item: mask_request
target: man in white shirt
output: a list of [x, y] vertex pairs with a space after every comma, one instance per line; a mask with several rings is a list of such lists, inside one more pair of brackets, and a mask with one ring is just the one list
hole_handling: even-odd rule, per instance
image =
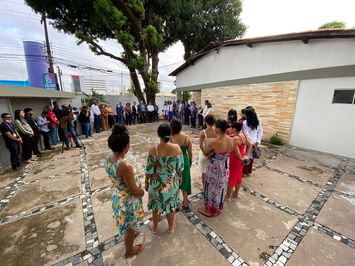
[[150, 101], [148, 105], [147, 104], [148, 118], [149, 122], [153, 122], [153, 119], [154, 107]]
[[94, 116], [94, 125], [96, 133], [99, 133], [100, 131], [101, 124], [100, 121], [100, 117], [101, 113], [99, 107], [97, 106], [97, 102], [98, 101], [94, 100], [91, 106], [91, 110]]

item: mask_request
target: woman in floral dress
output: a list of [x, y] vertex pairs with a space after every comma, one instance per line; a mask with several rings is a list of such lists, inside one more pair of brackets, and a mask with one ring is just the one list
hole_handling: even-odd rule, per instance
[[224, 201], [227, 191], [229, 175], [229, 163], [230, 153], [233, 147], [232, 139], [225, 134], [228, 127], [228, 124], [226, 120], [217, 120], [215, 124], [215, 129], [217, 137], [215, 140], [211, 141], [203, 151], [204, 155], [210, 158], [205, 177], [204, 194], [204, 205], [198, 208], [199, 212], [209, 217], [213, 217], [217, 216], [222, 212], [224, 205]]
[[149, 191], [148, 207], [153, 213], [153, 222], [151, 229], [153, 234], [157, 234], [157, 226], [160, 219], [160, 213], [165, 211], [169, 226], [168, 233], [172, 234], [174, 232], [176, 225], [174, 219], [175, 210], [178, 204], [178, 191], [182, 178], [182, 174], [184, 167], [184, 159], [179, 145], [175, 144], [169, 142], [171, 131], [170, 127], [166, 124], [162, 124], [158, 128], [157, 132], [161, 142], [157, 145], [149, 149], [146, 167], [146, 178], [145, 183], [146, 191]]
[[144, 195], [144, 191], [137, 185], [138, 179], [135, 175], [135, 169], [130, 163], [126, 161], [125, 156], [129, 149], [129, 133], [125, 126], [116, 124], [113, 129], [112, 133], [108, 139], [108, 145], [113, 153], [105, 160], [105, 169], [114, 186], [114, 192], [112, 196], [112, 203], [114, 223], [119, 229], [119, 233], [124, 236], [124, 241], [126, 250], [125, 255], [125, 259], [139, 254], [143, 250], [144, 246], [140, 244], [133, 246], [135, 238], [139, 235], [138, 223], [143, 219], [144, 213], [142, 202], [142, 196]]

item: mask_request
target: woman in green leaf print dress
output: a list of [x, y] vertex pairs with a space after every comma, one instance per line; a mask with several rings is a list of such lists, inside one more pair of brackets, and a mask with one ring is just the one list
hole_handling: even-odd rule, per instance
[[170, 123], [171, 133], [172, 133], [171, 138], [171, 142], [179, 145], [182, 151], [184, 159], [184, 167], [182, 179], [182, 183], [180, 184], [180, 188], [182, 192], [183, 196], [183, 209], [188, 209], [189, 207], [188, 197], [191, 193], [191, 174], [190, 170], [192, 161], [192, 141], [190, 137], [182, 131], [182, 125], [181, 121], [177, 119], [173, 119]]
[[146, 167], [146, 176], [145, 185], [146, 191], [149, 191], [148, 205], [148, 209], [153, 211], [153, 222], [151, 229], [153, 234], [157, 234], [157, 226], [160, 219], [160, 213], [165, 211], [169, 226], [168, 233], [172, 234], [174, 232], [176, 225], [174, 219], [175, 210], [178, 204], [178, 192], [184, 166], [184, 159], [179, 145], [175, 144], [169, 142], [171, 131], [170, 127], [166, 124], [162, 124], [158, 128], [157, 132], [160, 138], [160, 143], [157, 145], [149, 149]]

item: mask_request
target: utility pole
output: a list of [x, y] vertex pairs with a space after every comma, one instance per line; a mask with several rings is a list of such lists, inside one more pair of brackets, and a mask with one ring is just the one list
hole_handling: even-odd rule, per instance
[[125, 91], [123, 87], [123, 74], [121, 71], [121, 93], [124, 94], [125, 94]]
[[48, 32], [47, 28], [46, 17], [45, 13], [42, 13], [41, 23], [42, 21], [44, 25], [45, 38], [46, 46], [48, 61], [49, 68], [48, 71], [50, 73], [54, 73], [53, 60], [50, 46]]
[[63, 91], [64, 91], [63, 85], [62, 82], [62, 77], [61, 79], [62, 75], [62, 72], [59, 66], [57, 66], [58, 74], [60, 85], [60, 90]]

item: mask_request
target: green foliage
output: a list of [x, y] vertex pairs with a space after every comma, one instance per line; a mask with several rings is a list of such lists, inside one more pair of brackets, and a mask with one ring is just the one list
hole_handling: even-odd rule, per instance
[[280, 135], [277, 134], [279, 133], [275, 133], [275, 135], [274, 133], [270, 139], [270, 143], [276, 145], [282, 145], [283, 143], [283, 141]]
[[188, 91], [183, 91], [182, 94], [182, 99], [184, 102], [188, 102], [192, 97], [192, 93]]
[[85, 96], [82, 100], [82, 104], [85, 105], [90, 105], [94, 102], [92, 101], [97, 101], [97, 103], [99, 103], [103, 102], [108, 103], [104, 100], [104, 96], [103, 95], [98, 93], [93, 89], [92, 90], [92, 94], [90, 95], [85, 93], [81, 93]]
[[150, 46], [154, 46], [159, 47], [161, 46], [162, 42], [163, 39], [161, 34], [159, 34], [155, 27], [152, 25], [148, 25], [144, 31], [144, 34], [147, 42]]
[[159, 93], [159, 89], [158, 82], [154, 81], [152, 81], [151, 84], [152, 91], [155, 93]]
[[184, 58], [186, 59], [192, 56], [211, 42], [216, 41], [220, 41], [228, 39], [232, 39], [243, 36], [246, 30], [246, 26], [240, 21], [240, 15], [242, 11], [242, 0], [207, 0], [203, 1], [193, 0], [187, 1], [181, 0], [179, 1], [174, 1], [175, 9], [171, 11], [166, 30], [167, 34], [166, 39], [180, 40], [184, 44], [185, 52]]
[[[155, 94], [158, 90], [158, 71], [159, 53], [178, 41], [181, 40], [185, 48], [185, 58], [190, 57], [210, 42], [243, 36], [246, 26], [240, 22], [241, 0], [178, 0], [174, 1], [168, 0], [157, 0], [153, 1], [139, 0], [74, 0], [58, 1], [24, 0], [36, 12], [41, 14], [45, 13], [54, 27], [69, 34], [74, 34], [79, 40], [78, 45], [85, 41], [96, 55], [102, 55], [110, 57], [126, 65], [129, 69], [132, 81], [135, 86], [134, 93], [139, 100], [145, 101], [143, 92], [138, 77], [139, 72], [144, 84], [144, 92], [149, 101], [155, 102]], [[110, 40], [116, 40], [123, 47], [124, 53], [112, 53], [105, 50], [98, 40]], [[155, 74], [149, 76], [149, 71]]]
[[324, 24], [323, 25], [318, 28], [320, 29], [345, 29], [346, 27], [346, 23], [341, 21], [335, 21], [331, 22]]
[[129, 95], [134, 95], [135, 91], [135, 89], [133, 85], [131, 85], [130, 88], [129, 87], [126, 94]]

